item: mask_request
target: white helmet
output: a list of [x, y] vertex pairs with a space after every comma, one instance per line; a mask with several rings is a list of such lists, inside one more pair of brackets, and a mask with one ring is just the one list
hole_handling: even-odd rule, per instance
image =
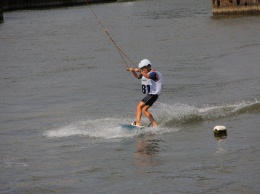
[[140, 62], [138, 66], [139, 68], [140, 69], [146, 66], [150, 65], [151, 67], [151, 63], [148, 59], [144, 59], [141, 61]]

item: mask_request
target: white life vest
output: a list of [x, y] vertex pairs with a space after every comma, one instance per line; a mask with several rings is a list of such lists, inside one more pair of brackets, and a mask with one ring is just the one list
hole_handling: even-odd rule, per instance
[[[147, 77], [142, 76], [142, 83], [141, 81], [142, 87], [142, 92], [145, 94], [147, 94], [160, 95], [162, 91], [162, 77], [161, 73], [157, 71], [152, 71], [156, 73], [156, 78], [157, 78], [156, 80], [145, 78]], [[150, 71], [148, 74], [148, 76], [150, 72], [151, 73]]]

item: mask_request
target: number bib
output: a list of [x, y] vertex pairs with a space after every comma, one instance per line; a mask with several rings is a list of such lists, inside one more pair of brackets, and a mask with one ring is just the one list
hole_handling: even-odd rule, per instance
[[151, 83], [152, 85], [151, 80], [152, 79], [148, 79], [144, 77], [142, 77], [142, 90], [143, 94], [149, 94], [150, 93]]
[[141, 83], [142, 87], [142, 91], [144, 94], [159, 95], [161, 94], [162, 90], [162, 76], [158, 71], [154, 71], [152, 72], [156, 72], [156, 80], [155, 78], [151, 79], [145, 78], [147, 77], [142, 76], [142, 81]]

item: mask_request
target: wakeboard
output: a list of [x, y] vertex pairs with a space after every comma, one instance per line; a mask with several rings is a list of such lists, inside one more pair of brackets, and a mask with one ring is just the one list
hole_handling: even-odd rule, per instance
[[130, 124], [121, 124], [121, 128], [125, 129], [129, 129], [129, 130], [133, 129], [136, 130], [145, 128], [145, 126], [138, 126]]

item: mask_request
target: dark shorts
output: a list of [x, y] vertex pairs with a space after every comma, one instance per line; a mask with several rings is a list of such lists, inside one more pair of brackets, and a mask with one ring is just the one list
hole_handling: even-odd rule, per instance
[[153, 95], [149, 94], [145, 96], [141, 101], [145, 103], [145, 105], [147, 105], [151, 107], [156, 100], [158, 99], [158, 95]]

